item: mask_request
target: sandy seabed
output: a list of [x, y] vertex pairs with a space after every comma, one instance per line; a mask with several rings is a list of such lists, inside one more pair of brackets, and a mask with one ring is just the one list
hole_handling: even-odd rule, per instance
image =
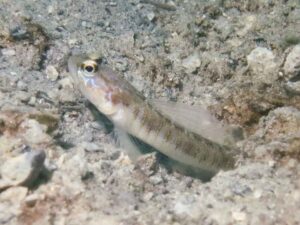
[[[210, 1], [190, 0], [158, 1], [120, 0], [78, 1], [32, 0], [16, 1], [0, 0], [0, 224], [47, 224], [51, 225], [100, 224], [167, 224], [300, 224], [300, 78], [300, 4], [298, 0]], [[103, 62], [121, 74], [147, 98], [156, 98], [205, 106], [219, 119], [242, 129], [244, 137], [236, 143], [240, 152], [236, 169], [218, 173], [208, 183], [167, 169], [160, 163], [160, 156], [156, 153], [146, 154], [133, 163], [128, 158], [125, 151], [115, 143], [110, 125], [95, 117], [95, 110], [74, 87], [67, 71], [66, 62], [71, 53], [96, 52], [103, 58]]]

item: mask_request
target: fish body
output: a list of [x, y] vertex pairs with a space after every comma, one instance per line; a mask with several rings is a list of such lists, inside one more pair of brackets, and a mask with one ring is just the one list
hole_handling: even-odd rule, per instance
[[232, 169], [235, 163], [233, 151], [228, 147], [203, 137], [195, 133], [189, 131], [175, 123], [168, 118], [164, 116], [155, 108], [127, 81], [114, 71], [108, 67], [100, 65], [96, 60], [91, 59], [87, 56], [83, 55], [76, 55], [69, 58], [68, 65], [69, 71], [76, 85], [84, 96], [102, 113], [112, 121], [114, 125], [155, 148], [159, 151], [172, 159], [189, 166], [212, 172], [216, 172], [221, 169], [225, 170]]

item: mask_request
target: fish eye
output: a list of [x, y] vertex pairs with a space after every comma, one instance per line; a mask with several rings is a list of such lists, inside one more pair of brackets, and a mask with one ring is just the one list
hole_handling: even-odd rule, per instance
[[88, 61], [84, 61], [81, 66], [81, 68], [85, 73], [88, 76], [93, 76], [94, 74], [97, 70], [98, 69], [97, 64], [95, 61], [91, 60], [86, 60]]

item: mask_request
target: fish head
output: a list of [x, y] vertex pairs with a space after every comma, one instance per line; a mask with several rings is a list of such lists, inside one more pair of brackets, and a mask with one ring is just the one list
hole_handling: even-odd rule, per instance
[[101, 111], [104, 115], [110, 116], [118, 112], [120, 108], [118, 103], [114, 97], [114, 96], [122, 94], [122, 90], [120, 88], [118, 74], [107, 70], [100, 65], [99, 60], [93, 58], [86, 55], [74, 55], [69, 58], [68, 62], [68, 66], [69, 72], [76, 86], [85, 97]]

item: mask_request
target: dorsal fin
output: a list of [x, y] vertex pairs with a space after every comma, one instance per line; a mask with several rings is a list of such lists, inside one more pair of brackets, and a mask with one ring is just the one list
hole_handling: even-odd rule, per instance
[[206, 138], [218, 143], [233, 146], [235, 143], [237, 138], [236, 138], [234, 133], [237, 128], [223, 124], [222, 122], [217, 120], [208, 110], [200, 106], [192, 106], [182, 103], [177, 103], [168, 101], [160, 100], [151, 100], [150, 104], [163, 115], [168, 118], [173, 122], [183, 127], [187, 130], [195, 133]]

